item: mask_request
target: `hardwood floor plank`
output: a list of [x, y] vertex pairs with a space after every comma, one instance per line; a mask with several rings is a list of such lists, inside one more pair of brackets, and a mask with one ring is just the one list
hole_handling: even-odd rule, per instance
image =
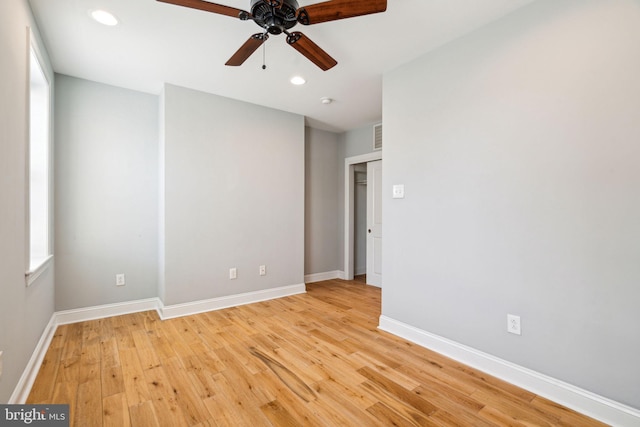
[[35, 381], [28, 399], [26, 403], [36, 403], [45, 402], [52, 398], [55, 386], [58, 381], [57, 377], [60, 367], [60, 362], [62, 354], [62, 346], [55, 347], [50, 347], [46, 353]]
[[300, 351], [294, 347], [289, 346], [277, 348], [272, 352], [277, 358], [279, 360], [287, 366], [291, 366], [302, 380], [307, 384], [312, 384], [327, 378], [327, 375], [317, 368], [313, 360], [307, 353]]
[[394, 382], [395, 384], [399, 385], [408, 390], [412, 390], [421, 385], [420, 382], [396, 369], [393, 369], [366, 356], [356, 353], [351, 357], [359, 362], [354, 363], [354, 368], [359, 369], [365, 367], [383, 376], [387, 379]]
[[532, 405], [531, 403], [536, 396], [532, 393], [520, 389], [499, 379], [478, 373], [474, 373], [473, 377], [483, 376], [483, 381], [488, 380], [484, 386], [479, 388], [474, 392], [470, 396], [498, 409], [503, 408], [503, 412], [513, 416], [520, 421], [535, 418], [540, 425], [557, 425], [562, 414], [555, 410], [550, 406], [544, 407], [540, 405]]
[[[265, 366], [260, 364], [258, 369], [252, 367], [251, 369], [238, 358], [237, 363], [226, 361], [227, 367], [221, 374], [228, 383], [234, 384], [235, 393], [237, 397], [246, 403], [252, 403], [259, 407], [266, 403], [274, 398], [270, 391], [264, 387], [257, 379], [264, 372], [270, 370]], [[240, 353], [238, 349], [230, 349], [229, 355], [236, 355]], [[252, 363], [261, 363], [257, 358]], [[249, 349], [246, 350], [248, 356]], [[249, 356], [253, 359], [255, 357]]]
[[120, 366], [120, 361], [119, 357], [117, 339], [113, 336], [102, 338], [100, 342], [100, 360], [103, 367]]
[[[335, 420], [333, 425], [360, 426], [376, 426], [380, 424], [372, 414], [360, 407], [360, 403], [347, 398], [347, 395], [342, 395], [334, 393], [328, 393], [318, 394], [318, 399], [310, 402], [309, 406], [313, 408], [318, 414], [322, 414], [320, 419], [331, 419]], [[331, 388], [325, 388], [326, 392]]]
[[483, 372], [478, 371], [463, 365], [456, 363], [456, 366], [445, 365], [444, 370], [451, 375], [477, 386], [478, 390], [483, 390], [491, 394], [504, 394], [520, 401], [531, 402], [536, 395], [531, 392], [527, 391]]
[[421, 412], [412, 406], [394, 396], [384, 389], [369, 381], [366, 381], [361, 384], [362, 389], [373, 396], [377, 398], [377, 401], [385, 403], [385, 405], [390, 407], [398, 413], [405, 417], [405, 418], [413, 420], [419, 424], [433, 425], [431, 421], [426, 421], [430, 415], [422, 412]]
[[299, 421], [284, 408], [276, 399], [261, 406], [260, 408], [262, 411], [273, 424], [277, 426], [288, 427], [297, 427], [300, 425]]
[[531, 427], [516, 420], [511, 416], [491, 406], [487, 406], [478, 413], [484, 419], [491, 422], [493, 424], [502, 427]]
[[103, 425], [102, 408], [101, 388], [99, 380], [93, 380], [79, 384], [75, 410], [74, 425], [85, 427], [98, 427]]
[[83, 383], [88, 381], [97, 380], [101, 383], [101, 349], [99, 337], [96, 334], [96, 330], [97, 322], [88, 322], [85, 326], [83, 336], [90, 337], [85, 340], [83, 337], [80, 361], [80, 366], [78, 382]]
[[126, 394], [124, 393], [120, 393], [105, 397], [102, 402], [103, 418], [103, 427], [129, 427], [130, 423], [129, 410], [128, 410]]
[[107, 397], [112, 395], [121, 393], [125, 391], [124, 379], [121, 366], [119, 365], [112, 365], [110, 366], [101, 366], [101, 376], [102, 396]]
[[75, 425], [74, 421], [76, 417], [76, 408], [75, 403], [77, 400], [78, 388], [78, 384], [76, 383], [56, 382], [53, 397], [44, 402], [39, 402], [37, 403], [64, 404], [69, 404], [69, 425], [73, 426]]
[[451, 410], [456, 412], [463, 410], [473, 414], [476, 414], [487, 405], [461, 392], [441, 384], [433, 383], [428, 386], [420, 386], [412, 390], [417, 394], [423, 397], [436, 405], [440, 409]]
[[446, 386], [453, 388], [459, 392], [469, 395], [477, 390], [477, 386], [458, 378], [452, 376], [440, 365], [436, 365], [429, 363], [414, 362], [408, 357], [403, 360], [403, 364], [397, 368], [401, 372], [419, 381], [424, 384], [436, 384]]
[[377, 402], [366, 410], [375, 417], [382, 425], [403, 426], [431, 426], [436, 425], [424, 416], [417, 420], [410, 420], [385, 404], [381, 402]]
[[216, 414], [210, 414], [199, 395], [179, 358], [166, 360], [163, 364], [164, 371], [170, 384], [170, 392], [173, 392], [173, 397], [182, 411], [189, 425], [195, 424], [206, 421]]
[[243, 306], [162, 321], [154, 310], [58, 327], [53, 338], [28, 399], [29, 403], [69, 403], [71, 425], [235, 427], [306, 426], [317, 427], [354, 426], [540, 426], [603, 427], [601, 423], [491, 376], [378, 329], [381, 289], [356, 282], [332, 280], [307, 285], [307, 293]]
[[151, 398], [152, 403], [159, 422], [164, 425], [176, 426], [187, 425], [187, 420], [174, 395], [175, 394], [163, 367], [161, 366], [145, 370], [144, 375]]
[[141, 403], [130, 406], [129, 411], [131, 423], [132, 426], [141, 427], [164, 427], [162, 426], [170, 427], [170, 425], [165, 423], [161, 423], [156, 415], [153, 403], [150, 401], [146, 401]]
[[119, 351], [122, 364], [122, 372], [125, 390], [127, 397], [128, 405], [131, 406], [140, 404], [149, 400], [150, 396], [144, 377], [144, 373], [139, 361], [137, 352], [135, 348], [124, 348]]
[[174, 350], [169, 337], [163, 336], [157, 336], [155, 335], [150, 337], [150, 342], [154, 349], [157, 356], [161, 361], [161, 362], [178, 356]]
[[214, 393], [213, 380], [213, 373], [218, 372], [211, 369], [201, 360], [207, 356], [202, 355], [194, 355], [182, 361], [186, 370], [186, 372], [190, 379], [194, 387], [201, 399], [212, 397]]
[[302, 400], [309, 402], [316, 399], [316, 396], [313, 390], [293, 371], [269, 355], [253, 347], [249, 349], [252, 355], [253, 355], [263, 362], [278, 378], [285, 385]]
[[442, 409], [438, 405], [439, 409], [437, 411], [429, 416], [429, 420], [442, 427], [458, 426], [463, 427], [495, 427], [495, 424], [486, 420], [478, 415], [471, 414], [464, 411], [449, 411]]
[[526, 425], [535, 424], [543, 427], [557, 425], [559, 421], [559, 417], [528, 404], [525, 402], [516, 401], [507, 396], [507, 393], [489, 393], [483, 390], [478, 390], [471, 395], [473, 398], [487, 403], [484, 409], [488, 407], [494, 408], [507, 415], [516, 421]]
[[155, 350], [151, 344], [147, 331], [143, 330], [132, 331], [132, 337], [134, 341], [140, 363], [142, 370], [160, 366], [161, 362]]
[[269, 425], [268, 420], [260, 408], [264, 404], [261, 399], [257, 399], [250, 393], [243, 389], [236, 388], [233, 383], [228, 380], [223, 373], [214, 375], [214, 384], [216, 384], [216, 392], [213, 397], [205, 399], [204, 402], [214, 420], [219, 424], [233, 426]]
[[[183, 336], [179, 319], [168, 319], [162, 327], [163, 335], [168, 339], [167, 343], [171, 348], [176, 357], [181, 358], [186, 358], [195, 354], [194, 350], [189, 347]], [[168, 359], [172, 360], [173, 358]]]
[[391, 394], [400, 400], [410, 405], [422, 413], [429, 415], [434, 412], [437, 408], [419, 395], [407, 389], [386, 376], [368, 367], [358, 369], [358, 372], [378, 387]]

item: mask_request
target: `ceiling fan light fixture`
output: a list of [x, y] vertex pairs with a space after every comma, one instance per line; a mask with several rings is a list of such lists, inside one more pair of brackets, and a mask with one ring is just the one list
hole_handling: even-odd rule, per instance
[[90, 11], [90, 16], [96, 21], [104, 25], [109, 26], [116, 26], [119, 22], [117, 18], [114, 15], [107, 11], [99, 9]]
[[299, 85], [303, 85], [307, 82], [306, 81], [303, 77], [299, 76], [293, 76], [290, 80], [291, 84], [299, 86]]
[[229, 66], [238, 66], [243, 64], [264, 42], [269, 34], [273, 35], [286, 34], [286, 42], [297, 51], [308, 59], [321, 69], [326, 71], [337, 65], [337, 61], [309, 38], [299, 31], [288, 32], [299, 23], [303, 25], [309, 25], [383, 12], [387, 10], [387, 0], [346, 0], [324, 1], [299, 8], [297, 0], [251, 0], [250, 6], [250, 12], [221, 4], [214, 3], [210, 0], [156, 0], [163, 2], [237, 18], [243, 21], [250, 20], [262, 28], [264, 36], [258, 39], [259, 34], [251, 36], [225, 64]]

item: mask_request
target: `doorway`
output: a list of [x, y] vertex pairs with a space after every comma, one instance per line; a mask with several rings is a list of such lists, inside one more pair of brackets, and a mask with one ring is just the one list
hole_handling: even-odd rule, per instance
[[[362, 201], [361, 191], [369, 189], [369, 182], [370, 178], [368, 172], [366, 180], [367, 184], [363, 186], [363, 166], [369, 163], [382, 160], [382, 152], [374, 152], [364, 155], [345, 158], [345, 200], [344, 204], [345, 208], [344, 225], [344, 278], [348, 280], [353, 280], [357, 269], [359, 274], [362, 270], [362, 263], [361, 258], [364, 252], [369, 252], [368, 256], [367, 264], [373, 263], [373, 259], [377, 258], [378, 263], [381, 263], [381, 257], [380, 252], [376, 253], [362, 248], [362, 239], [358, 244], [358, 263], [356, 263], [356, 231], [358, 225], [363, 229], [362, 224], [357, 223], [356, 211], [356, 207], [360, 208], [363, 206], [357, 206], [356, 198], [358, 193], [361, 205]], [[371, 278], [375, 279], [375, 273], [372, 277], [368, 277], [367, 283], [377, 286], [381, 286], [381, 276], [378, 275], [378, 279], [376, 283], [371, 283]], [[370, 233], [367, 232], [370, 229], [369, 224], [365, 224], [365, 231], [369, 240]], [[371, 195], [367, 195], [367, 205], [370, 201]], [[379, 185], [381, 181], [379, 177], [376, 180]], [[381, 196], [377, 196], [378, 202]], [[372, 267], [368, 266], [365, 271]], [[362, 214], [358, 216], [362, 219]], [[373, 253], [374, 257], [370, 257]]]

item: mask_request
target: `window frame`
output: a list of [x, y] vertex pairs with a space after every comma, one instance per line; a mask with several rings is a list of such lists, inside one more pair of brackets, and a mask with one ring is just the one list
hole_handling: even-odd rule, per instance
[[[34, 283], [39, 276], [53, 263], [53, 216], [52, 211], [53, 203], [52, 199], [53, 173], [52, 160], [53, 156], [52, 143], [53, 109], [52, 105], [53, 99], [53, 78], [46, 61], [39, 43], [32, 31], [28, 26], [27, 35], [26, 100], [26, 143], [25, 164], [26, 168], [25, 175], [25, 201], [26, 205], [25, 216], [26, 238], [25, 263], [26, 267], [25, 282], [27, 287]], [[32, 265], [32, 245], [31, 238], [32, 230], [31, 219], [32, 215], [31, 204], [32, 187], [31, 182], [32, 161], [31, 157], [32, 147], [32, 107], [31, 103], [32, 93], [32, 66], [34, 57], [46, 85], [45, 134], [46, 140], [44, 144], [46, 151], [44, 163], [46, 180], [46, 187], [45, 191], [46, 205], [45, 255], [38, 257], [38, 262]]]

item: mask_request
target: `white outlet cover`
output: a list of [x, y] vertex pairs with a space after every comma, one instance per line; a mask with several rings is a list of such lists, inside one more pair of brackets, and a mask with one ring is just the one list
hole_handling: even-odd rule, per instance
[[237, 279], [237, 269], [235, 268], [230, 268], [229, 271], [229, 279]]
[[507, 331], [512, 334], [521, 335], [521, 321], [520, 316], [519, 316], [508, 314], [507, 317]]
[[124, 274], [116, 274], [116, 286], [125, 286], [126, 283]]
[[399, 184], [397, 185], [393, 185], [392, 190], [392, 198], [396, 199], [400, 199], [404, 198], [404, 186], [403, 184]]

